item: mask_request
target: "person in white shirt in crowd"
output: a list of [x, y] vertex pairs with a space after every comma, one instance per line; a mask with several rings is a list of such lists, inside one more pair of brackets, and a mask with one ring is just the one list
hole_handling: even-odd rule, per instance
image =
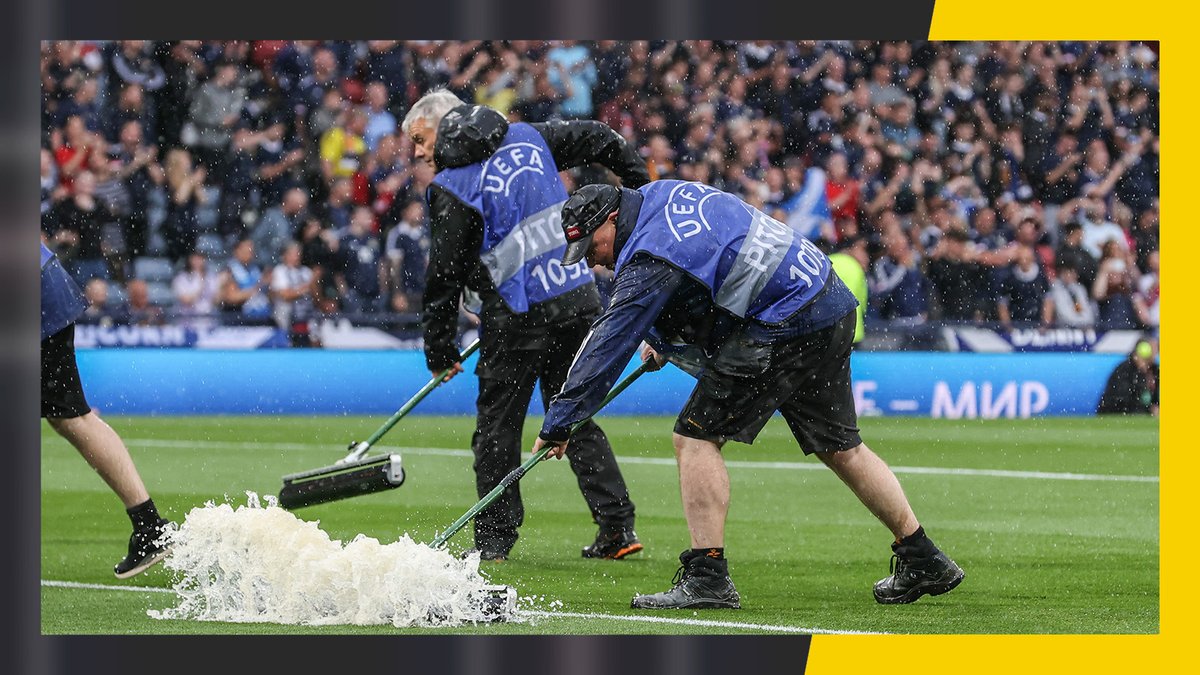
[[180, 316], [185, 324], [197, 327], [210, 324], [213, 320], [212, 314], [220, 291], [218, 275], [209, 268], [207, 260], [201, 253], [193, 252], [187, 258], [186, 267], [178, 272], [172, 280], [171, 290]]
[[1050, 327], [1091, 328], [1095, 326], [1096, 312], [1087, 289], [1080, 283], [1078, 270], [1072, 265], [1060, 262], [1056, 269], [1057, 273], [1056, 278], [1052, 280], [1043, 304], [1043, 326]]
[[283, 247], [282, 262], [272, 269], [269, 294], [272, 300], [272, 312], [275, 322], [281, 329], [289, 331], [289, 338], [293, 346], [311, 346], [310, 329], [309, 322], [313, 314], [313, 270], [301, 264], [301, 246], [295, 241]]

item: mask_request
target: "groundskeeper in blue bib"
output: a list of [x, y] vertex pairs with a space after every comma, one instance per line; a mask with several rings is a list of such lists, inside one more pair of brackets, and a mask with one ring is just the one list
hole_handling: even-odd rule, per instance
[[768, 324], [780, 323], [810, 303], [823, 289], [829, 276], [830, 263], [815, 245], [790, 227], [768, 216], [732, 195], [700, 183], [664, 180], [650, 183], [638, 190], [644, 197], [637, 223], [615, 262], [616, 274], [636, 253], [643, 252], [665, 261], [686, 272], [710, 289], [715, 304], [739, 317], [752, 319]]
[[566, 244], [561, 228], [561, 208], [567, 197], [550, 150], [542, 136], [527, 123], [511, 124], [501, 146], [487, 160], [466, 166], [449, 168], [439, 171], [434, 180], [482, 215], [484, 234], [480, 257], [498, 293], [513, 312], [524, 313], [533, 305], [556, 297], [593, 281], [591, 271], [584, 262], [566, 267], [560, 263]]

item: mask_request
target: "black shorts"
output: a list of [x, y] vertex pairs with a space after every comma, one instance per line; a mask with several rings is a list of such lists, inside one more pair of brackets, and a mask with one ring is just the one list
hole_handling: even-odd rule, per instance
[[776, 411], [781, 413], [805, 454], [846, 450], [861, 444], [850, 374], [850, 356], [857, 316], [852, 312], [829, 327], [778, 345], [758, 342], [742, 334], [733, 337], [705, 367], [692, 394], [676, 422], [675, 432], [683, 436], [720, 443], [730, 440], [751, 443]]
[[82, 416], [91, 411], [84, 394], [76, 362], [74, 344], [74, 325], [72, 324], [41, 342], [41, 418], [73, 418]]

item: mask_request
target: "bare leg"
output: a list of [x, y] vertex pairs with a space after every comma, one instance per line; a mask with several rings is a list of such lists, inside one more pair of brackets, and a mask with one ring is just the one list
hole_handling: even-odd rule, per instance
[[724, 548], [724, 528], [730, 500], [730, 485], [727, 471], [718, 444], [674, 434], [673, 438], [679, 468], [680, 484], [683, 506], [691, 537], [691, 548]]
[[898, 540], [916, 532], [919, 526], [918, 522], [899, 482], [886, 463], [863, 443], [854, 448], [839, 452], [817, 453], [818, 458], [834, 471], [838, 476], [856, 495], [860, 500], [893, 534]]
[[149, 496], [130, 455], [119, 435], [92, 411], [80, 417], [70, 418], [48, 418], [49, 423], [58, 433], [72, 444], [118, 496], [127, 509], [148, 500]]

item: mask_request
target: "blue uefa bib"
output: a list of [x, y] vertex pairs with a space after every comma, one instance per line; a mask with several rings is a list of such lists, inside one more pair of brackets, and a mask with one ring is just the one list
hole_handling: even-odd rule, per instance
[[561, 208], [567, 197], [550, 150], [541, 135], [527, 123], [511, 124], [501, 145], [486, 161], [466, 166], [443, 169], [433, 180], [481, 214], [484, 225], [484, 236], [480, 258], [499, 294], [512, 311], [523, 314], [532, 306], [594, 281], [586, 262], [566, 267], [560, 263], [567, 244], [561, 228]]
[[732, 195], [700, 183], [665, 180], [650, 183], [638, 190], [644, 197], [638, 220], [616, 263], [616, 273], [637, 252], [645, 252], [685, 271], [710, 289], [715, 304], [738, 316], [772, 324], [781, 322], [811, 302], [824, 287], [831, 267], [829, 260], [814, 244], [787, 225], [772, 218]]
[[41, 339], [44, 340], [75, 322], [87, 307], [87, 302], [82, 292], [54, 254], [45, 244], [41, 244]]

